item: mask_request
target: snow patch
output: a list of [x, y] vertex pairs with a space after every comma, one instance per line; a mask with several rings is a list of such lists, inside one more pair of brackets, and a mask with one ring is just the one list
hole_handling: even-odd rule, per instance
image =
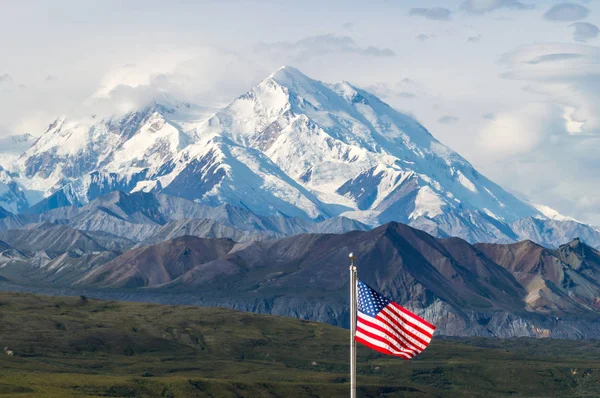
[[562, 221], [572, 221], [576, 222], [581, 223], [581, 222], [571, 217], [565, 216], [561, 214], [557, 211], [546, 205], [533, 204], [531, 205], [546, 217], [553, 220]]
[[459, 170], [457, 173], [459, 182], [466, 188], [470, 191], [474, 193], [477, 193], [478, 191], [474, 183], [470, 180]]
[[409, 216], [409, 219], [415, 219], [422, 216], [433, 218], [444, 213], [442, 207], [446, 204], [430, 187], [426, 186], [419, 190], [414, 202], [415, 207]]

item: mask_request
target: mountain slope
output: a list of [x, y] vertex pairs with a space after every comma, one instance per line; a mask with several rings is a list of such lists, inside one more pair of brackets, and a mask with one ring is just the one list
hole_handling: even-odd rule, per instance
[[97, 240], [82, 232], [63, 225], [47, 225], [49, 226], [29, 229], [10, 230], [0, 231], [0, 240], [4, 241], [12, 246], [21, 250], [34, 251], [52, 251], [63, 252], [80, 250], [84, 252], [107, 251]]
[[134, 249], [124, 254], [96, 269], [79, 281], [80, 284], [95, 285], [99, 284], [104, 287], [121, 288], [127, 288], [153, 286], [169, 282], [190, 270], [196, 266], [212, 259], [224, 256], [231, 250], [235, 243], [228, 239], [203, 239], [195, 237], [185, 236], [173, 240], [159, 243], [155, 245]]
[[556, 313], [560, 312], [567, 313], [580, 312], [588, 309], [600, 311], [600, 299], [597, 295], [600, 291], [600, 253], [584, 244], [579, 240], [575, 240], [554, 250], [547, 249], [528, 241], [510, 245], [502, 245], [480, 244], [476, 245], [485, 255], [511, 272], [527, 290], [525, 301], [530, 310], [538, 312]]
[[183, 235], [191, 235], [203, 237], [225, 237], [240, 241], [275, 238], [309, 232], [332, 233], [341, 233], [353, 230], [368, 230], [369, 227], [354, 220], [341, 217], [336, 217], [317, 222], [299, 218], [287, 217], [280, 214], [268, 217], [256, 215], [247, 209], [226, 204], [213, 207], [176, 197], [160, 194], [137, 192], [128, 194], [120, 191], [115, 191], [98, 198], [81, 207], [65, 206], [39, 214], [8, 215], [0, 219], [0, 230], [25, 228], [29, 225], [45, 222], [68, 225], [75, 229], [87, 232], [102, 232], [137, 242], [153, 243]]
[[139, 243], [144, 246], [169, 240], [183, 236], [191, 236], [207, 238], [228, 238], [238, 242], [242, 242], [280, 238], [284, 235], [275, 233], [246, 231], [233, 227], [224, 225], [209, 219], [184, 219], [186, 220], [174, 221], [166, 224], [148, 238]]
[[15, 213], [28, 207], [28, 203], [25, 194], [17, 182], [11, 174], [0, 165], [0, 204], [4, 209]]
[[11, 215], [12, 213], [9, 212], [0, 206], [0, 219], [6, 218], [7, 217]]
[[339, 324], [347, 322], [347, 284], [348, 254], [350, 250], [360, 254], [358, 261], [360, 279], [436, 324], [440, 333], [450, 335], [566, 337], [575, 338], [600, 336], [599, 308], [596, 295], [600, 288], [600, 254], [578, 240], [553, 251], [528, 242], [510, 245], [479, 244], [474, 246], [459, 238], [438, 239], [403, 224], [391, 223], [367, 232], [355, 231], [340, 235], [324, 234], [306, 234], [277, 240], [234, 243], [227, 240], [183, 237], [132, 250], [95, 269], [77, 282], [76, 288], [118, 289], [124, 287], [144, 288], [138, 295], [155, 301], [224, 306], [251, 311], [298, 317]]

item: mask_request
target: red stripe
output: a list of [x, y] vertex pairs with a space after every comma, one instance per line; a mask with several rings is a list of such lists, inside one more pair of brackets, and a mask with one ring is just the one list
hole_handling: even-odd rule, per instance
[[394, 341], [398, 341], [402, 346], [414, 351], [419, 352], [423, 350], [423, 348], [418, 347], [404, 336], [400, 335], [394, 328], [390, 328], [394, 331], [393, 333], [383, 327], [372, 322], [368, 321], [363, 318], [362, 317], [358, 323], [362, 323], [390, 336]]
[[360, 327], [357, 327], [357, 331], [359, 331], [363, 334], [373, 339], [381, 342], [395, 349], [396, 351], [403, 352], [407, 355], [411, 357], [418, 354], [420, 351], [415, 353], [413, 352], [406, 352], [403, 350], [410, 350], [401, 344], [399, 344], [402, 348], [394, 347], [394, 344], [389, 341], [383, 337], [370, 332]]
[[395, 319], [389, 314], [384, 312], [380, 312], [377, 317], [377, 319], [389, 325], [395, 329], [401, 330], [405, 334], [422, 345], [427, 346], [429, 342], [412, 331], [407, 328], [407, 324], [402, 319], [399, 321]]
[[386, 309], [395, 316], [399, 318], [402, 322], [405, 325], [409, 326], [424, 335], [430, 338], [432, 337], [432, 333], [423, 329], [419, 326], [415, 324], [403, 317], [395, 311], [395, 307], [391, 307], [387, 306], [383, 309]]
[[411, 359], [403, 355], [399, 354], [395, 354], [381, 347], [377, 346], [374, 345], [366, 341], [359, 337], [356, 337], [355, 340], [368, 347], [374, 350], [382, 353], [388, 355], [396, 356], [405, 359], [403, 360], [407, 360]]
[[[401, 345], [412, 350], [420, 353], [423, 349], [414, 345], [415, 344], [411, 342], [404, 337], [399, 334], [395, 331], [394, 333], [398, 334], [398, 336], [392, 335], [390, 336], [396, 341], [402, 341]], [[390, 332], [381, 326], [367, 320], [363, 318], [359, 317], [358, 319], [357, 326], [363, 323], [370, 327], [376, 329], [385, 334], [390, 335]], [[389, 327], [393, 330], [395, 328]]]
[[420, 322], [429, 327], [433, 330], [437, 329], [434, 325], [428, 322], [419, 316], [407, 310], [398, 304], [394, 302], [390, 302], [393, 306], [405, 314], [411, 317], [417, 321]]
[[406, 330], [405, 326], [399, 323], [394, 319], [388, 316], [384, 312], [382, 315], [380, 311], [376, 318], [377, 319], [386, 324], [392, 328], [402, 330], [406, 334], [426, 347], [429, 343], [425, 341], [407, 329]]

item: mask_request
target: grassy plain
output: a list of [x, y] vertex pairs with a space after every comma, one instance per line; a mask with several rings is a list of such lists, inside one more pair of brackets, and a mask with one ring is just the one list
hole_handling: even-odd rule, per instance
[[[245, 313], [224, 309], [91, 300], [75, 297], [55, 297], [0, 292], [0, 348], [6, 347], [15, 353], [11, 357], [0, 350], [0, 396], [35, 397], [343, 397], [348, 395], [348, 331], [328, 325], [288, 318]], [[523, 397], [600, 397], [600, 342], [526, 339], [449, 339], [435, 338], [429, 348], [417, 359], [409, 361], [382, 356], [363, 347], [358, 349], [359, 397], [485, 397], [500, 396]]]

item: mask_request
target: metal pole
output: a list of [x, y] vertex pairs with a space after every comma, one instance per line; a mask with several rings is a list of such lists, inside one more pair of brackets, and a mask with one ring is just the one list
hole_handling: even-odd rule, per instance
[[354, 263], [356, 256], [351, 252], [349, 256], [351, 261], [350, 270], [350, 398], [356, 398], [356, 344], [355, 340], [356, 328], [357, 306], [357, 269]]

